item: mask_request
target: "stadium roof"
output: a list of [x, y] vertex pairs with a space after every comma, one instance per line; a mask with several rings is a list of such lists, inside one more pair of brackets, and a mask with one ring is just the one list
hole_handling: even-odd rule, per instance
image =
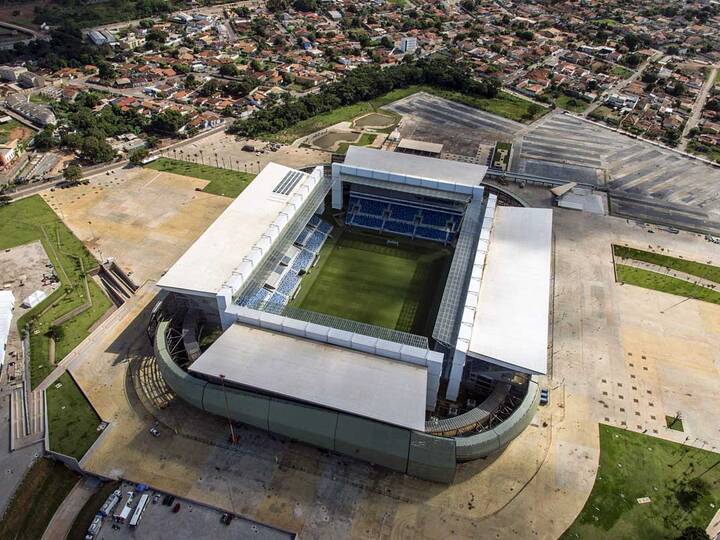
[[[428, 178], [444, 182], [474, 186], [480, 186], [488, 167], [474, 164], [402, 153], [391, 152], [356, 146], [349, 146], [343, 165], [364, 169], [370, 168], [374, 170], [420, 178]], [[350, 172], [344, 169], [345, 174]]]
[[[308, 175], [281, 165], [269, 163], [246, 188], [177, 261], [159, 281], [160, 287], [178, 292], [190, 292], [208, 295], [215, 295], [260, 239], [277, 219], [279, 215], [298, 192], [307, 193], [305, 185]], [[286, 223], [291, 216], [287, 216]]]
[[442, 152], [443, 146], [442, 144], [433, 143], [411, 139], [403, 138], [398, 144], [397, 148], [407, 150], [439, 154]]
[[222, 374], [229, 383], [377, 420], [402, 427], [424, 431], [425, 421], [427, 374], [426, 367], [391, 360], [361, 352], [284, 334], [233, 323], [189, 369], [198, 374], [218, 378]]
[[547, 369], [551, 272], [552, 210], [509, 207], [497, 207], [496, 214], [480, 289], [478, 307], [468, 353], [489, 362], [528, 373], [545, 374]]

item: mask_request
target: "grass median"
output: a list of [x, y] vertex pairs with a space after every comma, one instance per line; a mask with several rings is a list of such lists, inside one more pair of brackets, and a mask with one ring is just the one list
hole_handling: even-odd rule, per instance
[[646, 262], [709, 280], [714, 282], [720, 284], [720, 267], [704, 263], [696, 262], [647, 251], [616, 245], [613, 246], [615, 256], [630, 259]]
[[618, 280], [624, 283], [671, 294], [684, 297], [713, 303], [720, 304], [720, 292], [705, 288], [687, 281], [646, 270], [620, 264], [616, 264], [616, 268]]

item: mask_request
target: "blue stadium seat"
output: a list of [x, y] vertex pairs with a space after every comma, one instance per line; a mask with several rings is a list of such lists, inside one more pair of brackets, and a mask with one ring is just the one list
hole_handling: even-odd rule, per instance
[[305, 249], [303, 249], [297, 256], [293, 262], [292, 267], [291, 267], [293, 271], [298, 272], [302, 270], [307, 271], [314, 259], [315, 255], [311, 252]]
[[447, 237], [447, 233], [443, 230], [431, 227], [422, 226], [418, 226], [415, 232], [416, 236], [422, 238], [430, 240], [442, 241], [446, 241]]
[[310, 237], [305, 244], [305, 248], [309, 251], [315, 253], [319, 252], [326, 239], [326, 235], [319, 231], [315, 231]]
[[373, 216], [355, 215], [351, 224], [367, 228], [376, 229], [380, 229], [383, 224], [383, 219]]
[[308, 239], [313, 232], [315, 232], [311, 229], [307, 227], [305, 227], [301, 233], [300, 233], [295, 241], [296, 244], [303, 246], [307, 243]]
[[391, 209], [390, 218], [392, 219], [410, 222], [414, 222], [418, 213], [418, 209], [413, 207], [404, 206], [396, 204], [392, 204], [390, 207]]
[[286, 304], [288, 300], [287, 296], [284, 295], [276, 292], [270, 298], [268, 302], [272, 304], [279, 304], [284, 305]]
[[316, 214], [314, 214], [310, 219], [308, 223], [309, 225], [313, 227], [317, 227], [320, 223], [321, 221], [320, 217]]
[[318, 230], [322, 232], [327, 235], [331, 232], [332, 228], [333, 228], [331, 224], [325, 221], [321, 221], [317, 226]]
[[291, 270], [286, 273], [282, 278], [278, 285], [276, 292], [290, 297], [297, 287], [300, 281], [300, 277], [296, 273]]
[[385, 224], [385, 230], [405, 235], [413, 236], [412, 235], [415, 227], [414, 224], [398, 221], [387, 221]]

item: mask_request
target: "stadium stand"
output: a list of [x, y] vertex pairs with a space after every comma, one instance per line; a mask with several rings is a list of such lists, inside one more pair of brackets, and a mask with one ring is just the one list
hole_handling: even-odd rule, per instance
[[321, 224], [321, 218], [316, 214], [309, 219], [308, 225], [311, 227], [316, 227]]
[[276, 292], [278, 292], [289, 297], [294, 293], [298, 286], [300, 281], [300, 277], [294, 272], [291, 270], [284, 275], [279, 284]]
[[316, 254], [319, 252], [322, 246], [327, 238], [327, 236], [317, 229], [307, 241], [304, 247], [309, 251]]
[[346, 216], [346, 224], [391, 233], [445, 243], [451, 242], [457, 234], [460, 228], [461, 214], [450, 211], [426, 208], [411, 204], [404, 204], [399, 201], [383, 201], [370, 198], [353, 193], [350, 197], [348, 206], [349, 210]]
[[313, 262], [315, 255], [311, 252], [303, 248], [294, 260], [292, 264], [292, 271], [298, 272], [302, 271], [306, 271], [310, 267]]

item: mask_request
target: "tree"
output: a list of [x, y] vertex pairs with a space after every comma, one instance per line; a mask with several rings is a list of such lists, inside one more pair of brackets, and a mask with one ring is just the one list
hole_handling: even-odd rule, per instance
[[112, 80], [116, 77], [116, 73], [114, 68], [109, 62], [103, 62], [98, 65], [98, 75], [100, 79], [105, 80]]
[[191, 90], [197, 88], [198, 84], [199, 84], [194, 74], [190, 73], [185, 79], [184, 84], [186, 89]]
[[306, 12], [315, 11], [317, 8], [317, 0], [294, 0], [293, 5], [294, 8], [300, 11]]
[[524, 41], [531, 41], [534, 37], [534, 35], [532, 31], [526, 30], [520, 30], [516, 32], [516, 36], [523, 40]]
[[51, 325], [46, 334], [46, 335], [52, 339], [56, 342], [62, 341], [65, 335], [64, 327], [56, 325]]
[[71, 182], [76, 182], [82, 178], [82, 169], [76, 164], [69, 164], [63, 172], [63, 177], [67, 180]]
[[185, 118], [181, 113], [173, 109], [167, 109], [154, 117], [149, 126], [150, 130], [161, 134], [172, 135], [176, 135], [181, 127], [185, 124]]
[[238, 76], [238, 70], [237, 66], [233, 63], [225, 63], [220, 66], [219, 71], [221, 75], [228, 76]]
[[81, 152], [83, 158], [93, 164], [97, 164], [107, 162], [113, 159], [115, 155], [115, 152], [109, 144], [103, 139], [93, 136], [88, 136], [82, 141]]
[[684, 529], [679, 536], [676, 537], [676, 540], [710, 540], [710, 537], [702, 527], [694, 526], [689, 526]]
[[381, 45], [386, 48], [389, 49], [393, 49], [394, 47], [394, 43], [387, 35], [382, 37], [381, 41]]
[[34, 137], [33, 143], [36, 149], [40, 151], [47, 151], [57, 146], [58, 140], [54, 137], [52, 128], [47, 127], [40, 132]]
[[147, 158], [150, 152], [145, 148], [139, 148], [132, 151], [129, 155], [129, 162], [134, 165], [138, 165], [142, 164], [143, 160]]

